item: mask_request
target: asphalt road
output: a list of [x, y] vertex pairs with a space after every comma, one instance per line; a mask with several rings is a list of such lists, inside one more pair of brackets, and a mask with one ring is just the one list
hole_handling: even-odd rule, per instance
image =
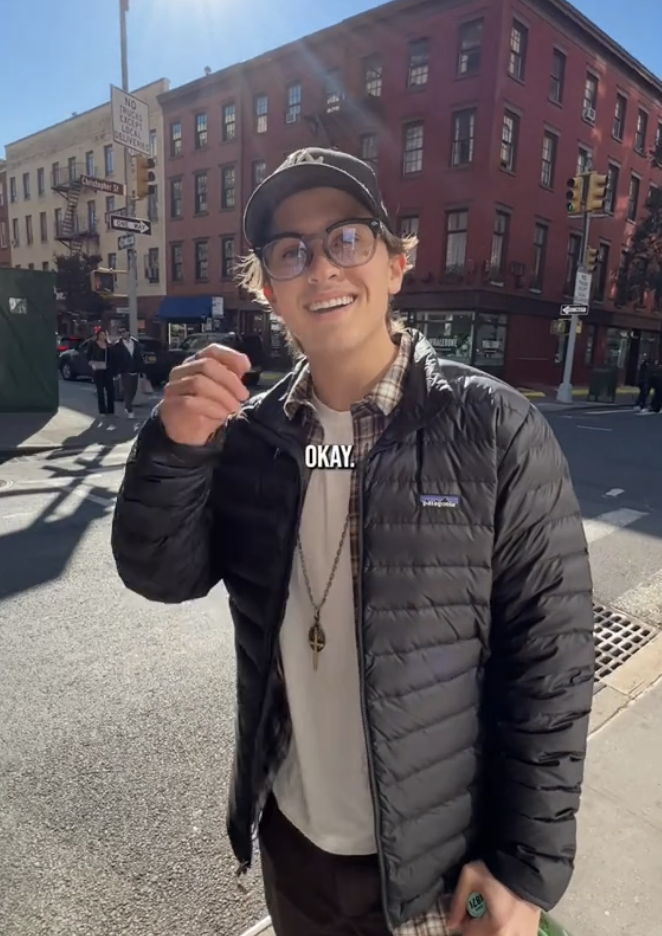
[[[0, 842], [0, 933], [7, 936], [236, 936], [265, 915], [258, 868], [244, 880], [247, 894], [238, 890], [224, 824], [227, 783], [232, 753], [234, 690], [233, 636], [223, 591], [179, 607], [155, 606], [126, 591], [117, 578], [109, 549], [110, 515], [128, 445], [75, 456], [39, 456], [0, 464]], [[589, 539], [597, 597], [654, 623], [662, 621], [662, 471], [662, 416], [645, 418], [621, 410], [604, 416], [598, 412], [547, 414], [570, 461]]]

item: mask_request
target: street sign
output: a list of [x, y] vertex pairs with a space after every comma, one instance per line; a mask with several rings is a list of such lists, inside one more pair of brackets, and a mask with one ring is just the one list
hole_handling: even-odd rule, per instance
[[572, 305], [562, 305], [560, 311], [562, 316], [587, 315], [589, 311], [588, 305], [574, 304]]
[[93, 190], [106, 193], [110, 195], [116, 195], [120, 196], [125, 194], [125, 188], [123, 184], [109, 179], [100, 179], [85, 175], [81, 175], [80, 180], [82, 186]]
[[151, 235], [151, 222], [147, 220], [119, 215], [111, 215], [110, 220], [110, 226], [112, 230], [116, 230], [130, 232], [136, 234]]
[[134, 96], [111, 85], [111, 106], [113, 142], [130, 150], [151, 157], [149, 118], [149, 108], [147, 104]]
[[576, 274], [575, 285], [573, 300], [573, 304], [577, 305], [588, 306], [590, 302], [592, 279], [592, 275], [586, 271], [579, 269]]
[[131, 233], [119, 236], [117, 241], [118, 250], [130, 249], [135, 247], [136, 240], [135, 235]]

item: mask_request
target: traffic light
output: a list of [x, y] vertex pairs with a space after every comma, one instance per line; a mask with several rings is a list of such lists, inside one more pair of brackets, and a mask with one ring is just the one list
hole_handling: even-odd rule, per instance
[[99, 268], [91, 272], [91, 290], [96, 293], [106, 295], [112, 295], [115, 291], [115, 282], [116, 270]]
[[136, 199], [143, 199], [154, 193], [156, 180], [155, 167], [156, 163], [154, 158], [138, 155], [135, 162], [136, 174]]
[[608, 179], [607, 175], [600, 174], [596, 172], [592, 172], [589, 177], [586, 210], [588, 211], [604, 211]]
[[598, 251], [596, 248], [592, 248], [588, 247], [586, 252], [585, 265], [587, 273], [593, 273], [596, 267], [598, 260]]
[[568, 179], [566, 196], [567, 202], [567, 210], [568, 214], [577, 214], [581, 211], [584, 182], [584, 178], [581, 174]]

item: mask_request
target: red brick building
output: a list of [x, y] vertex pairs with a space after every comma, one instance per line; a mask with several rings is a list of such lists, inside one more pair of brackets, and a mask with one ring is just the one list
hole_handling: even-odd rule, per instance
[[4, 160], [0, 160], [0, 268], [7, 267], [11, 267], [11, 253], [9, 217], [9, 211], [8, 204], [9, 200], [7, 186], [6, 164]]
[[[607, 215], [593, 222], [591, 244], [599, 250], [591, 310], [576, 343], [574, 381], [584, 383], [593, 364], [616, 363], [630, 381], [643, 353], [658, 353], [662, 318], [649, 297], [636, 307], [618, 308], [613, 301], [616, 276], [636, 218], [640, 217], [656, 173], [647, 157], [662, 126], [662, 83], [563, 0], [471, 0], [431, 3], [424, 0], [397, 0], [249, 62], [210, 75], [162, 95], [165, 127], [169, 315], [207, 314], [211, 296], [223, 296], [228, 326], [260, 330], [269, 323], [231, 283], [232, 259], [247, 249], [241, 238], [241, 211], [255, 184], [293, 149], [306, 145], [339, 146], [375, 162], [389, 208], [403, 230], [417, 230], [420, 240], [416, 265], [399, 300], [400, 309], [431, 338], [445, 356], [469, 362], [524, 385], [560, 382], [566, 338], [553, 333], [560, 305], [571, 297], [581, 241], [581, 222], [566, 215], [566, 180], [588, 165], [610, 176]], [[180, 304], [176, 297], [208, 297]]]

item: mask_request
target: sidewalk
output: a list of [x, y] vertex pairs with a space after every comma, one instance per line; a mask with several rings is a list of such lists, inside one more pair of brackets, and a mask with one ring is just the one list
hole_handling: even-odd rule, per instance
[[[553, 914], [572, 936], [660, 936], [662, 926], [655, 896], [662, 881], [662, 747], [660, 743], [662, 714], [662, 634], [611, 675], [596, 694], [592, 716], [588, 759], [579, 820], [579, 850], [574, 877], [569, 891]], [[240, 936], [275, 936], [268, 917]]]

